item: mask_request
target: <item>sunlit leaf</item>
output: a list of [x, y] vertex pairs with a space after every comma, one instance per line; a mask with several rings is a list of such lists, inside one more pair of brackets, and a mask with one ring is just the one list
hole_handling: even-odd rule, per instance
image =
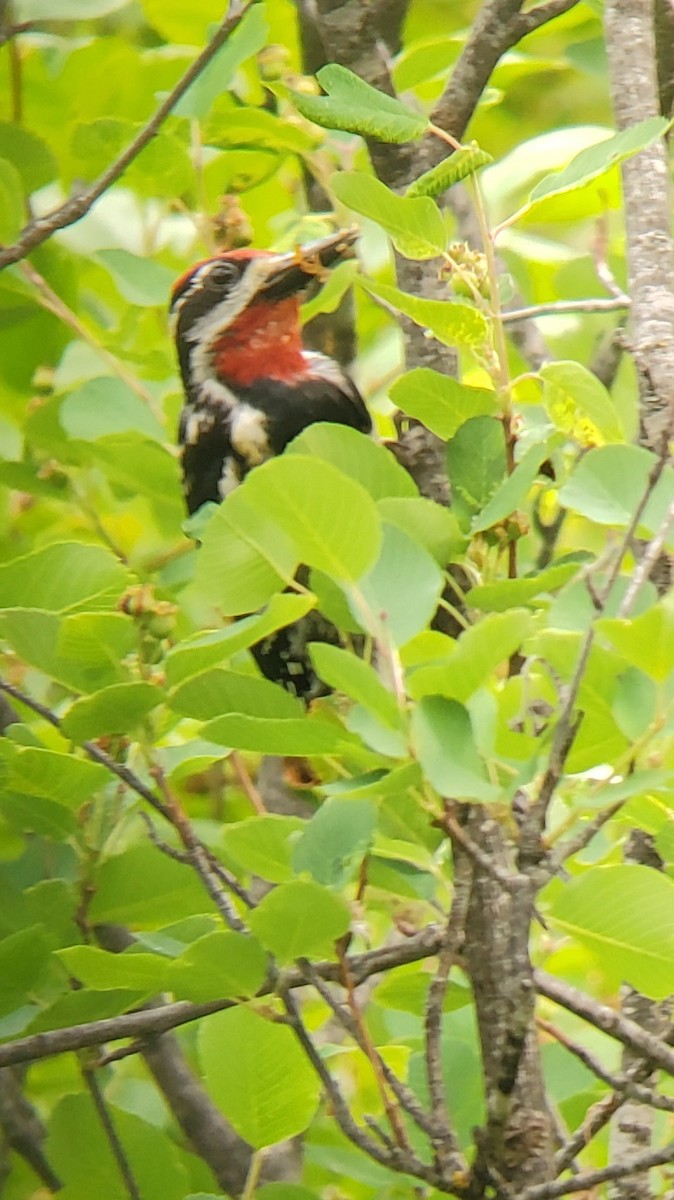
[[331, 187], [339, 200], [353, 211], [377, 221], [389, 234], [396, 248], [401, 254], [412, 259], [424, 259], [437, 257], [444, 251], [447, 241], [447, 232], [439, 209], [430, 197], [420, 194], [414, 198], [399, 196], [373, 176], [361, 172], [337, 173], [331, 180]]
[[453, 436], [461, 425], [471, 417], [494, 414], [497, 410], [496, 394], [483, 388], [478, 388], [462, 384], [450, 376], [428, 368], [418, 367], [408, 372], [396, 380], [389, 393], [392, 402], [408, 415], [419, 420], [441, 439], [446, 440]]
[[[549, 913], [550, 919], [568, 934], [586, 944], [616, 982], [627, 982], [649, 997], [662, 1000], [674, 990], [674, 884], [666, 875], [641, 865], [614, 865], [599, 867], [569, 882], [558, 895]], [[648, 913], [648, 920], [644, 923], [644, 913]]]
[[257, 1149], [303, 1132], [313, 1116], [320, 1098], [320, 1081], [307, 1060], [292, 1030], [283, 1024], [263, 1017], [244, 1006], [212, 1016], [202, 1023], [198, 1039], [199, 1055], [209, 1091], [237, 1132]]
[[450, 346], [480, 347], [486, 342], [488, 335], [488, 326], [486, 318], [479, 310], [467, 304], [451, 300], [446, 301], [423, 299], [401, 291], [397, 288], [360, 276], [357, 281], [369, 294], [381, 300], [429, 331], [438, 341]]

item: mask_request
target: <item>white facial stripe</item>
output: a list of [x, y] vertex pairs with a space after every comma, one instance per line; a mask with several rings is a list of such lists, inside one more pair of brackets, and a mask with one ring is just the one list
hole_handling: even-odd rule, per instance
[[[194, 383], [200, 384], [213, 377], [211, 357], [213, 343], [223, 329], [227, 328], [248, 305], [270, 273], [288, 259], [287, 255], [276, 255], [252, 259], [240, 281], [226, 298], [193, 324], [187, 334], [187, 339], [195, 345], [190, 354], [191, 377]], [[200, 275], [204, 267], [196, 274]]]
[[215, 264], [212, 260], [201, 265], [194, 273], [182, 293], [174, 302], [170, 310], [169, 321], [170, 331], [174, 337], [179, 316], [186, 302], [201, 285], [204, 279], [210, 272]]
[[210, 344], [217, 336], [220, 331], [225, 328], [243, 311], [269, 275], [286, 256], [281, 255], [252, 259], [246, 269], [242, 278], [226, 298], [193, 324], [187, 335], [190, 341]]

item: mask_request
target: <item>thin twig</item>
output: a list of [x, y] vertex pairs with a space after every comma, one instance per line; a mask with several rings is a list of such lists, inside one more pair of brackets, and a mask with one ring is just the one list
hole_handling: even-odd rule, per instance
[[432, 1140], [438, 1166], [444, 1176], [458, 1171], [463, 1173], [466, 1168], [459, 1151], [458, 1142], [448, 1111], [442, 1065], [442, 1044], [444, 1003], [450, 976], [465, 929], [473, 875], [471, 858], [465, 854], [455, 858], [453, 899], [441, 950], [438, 957], [438, 967], [429, 987], [425, 1010], [426, 1070], [433, 1119]]
[[285, 990], [282, 996], [288, 1020], [315, 1072], [320, 1079], [332, 1106], [335, 1117], [342, 1131], [349, 1140], [371, 1158], [392, 1170], [413, 1175], [431, 1184], [437, 1184], [435, 1170], [423, 1163], [411, 1150], [393, 1146], [388, 1147], [369, 1137], [356, 1123], [338, 1084], [327, 1068], [303, 1022], [293, 996]]
[[547, 3], [541, 4], [518, 17], [519, 37], [521, 38], [534, 31], [557, 17], [569, 11], [574, 7], [578, 0], [547, 0]]
[[[154, 767], [152, 772], [164, 796], [163, 801], [129, 768], [113, 759], [94, 742], [84, 741], [80, 746], [92, 760], [104, 766], [157, 811], [176, 829], [189, 856], [191, 863], [221, 915], [230, 928], [242, 933], [246, 928], [220, 886], [221, 873], [213, 869], [211, 854], [195, 835], [186, 816], [168, 788], [161, 768]], [[51, 710], [4, 680], [0, 680], [0, 690], [25, 705], [59, 730], [63, 727], [60, 718]]]
[[541, 994], [620, 1042], [653, 1063], [674, 1076], [674, 1050], [667, 1045], [664, 1040], [649, 1032], [637, 1023], [586, 994], [537, 968], [534, 972], [534, 981], [537, 991]]
[[230, 762], [239, 783], [250, 803], [255, 813], [259, 815], [267, 815], [267, 809], [262, 798], [249, 773], [240, 753], [233, 751], [230, 756]]
[[630, 301], [618, 284], [608, 263], [608, 224], [606, 214], [602, 213], [597, 219], [595, 229], [595, 236], [592, 246], [592, 254], [595, 270], [600, 281], [612, 296], [629, 305]]
[[65, 324], [98, 355], [135, 394], [154, 411], [158, 419], [161, 414], [151, 393], [140, 380], [127, 369], [82, 323], [77, 316], [54, 291], [40, 273], [36, 271], [30, 263], [22, 262], [20, 269], [27, 279], [39, 292], [42, 306]]
[[618, 610], [617, 617], [624, 618], [629, 616], [641, 588], [648, 578], [662, 552], [665, 542], [674, 522], [674, 500], [672, 500], [660, 525], [653, 538], [648, 544], [642, 557], [638, 560], [631, 580]]
[[608, 1070], [599, 1059], [584, 1046], [570, 1037], [557, 1026], [541, 1018], [537, 1018], [537, 1025], [583, 1063], [585, 1067], [614, 1090], [612, 1094], [604, 1097], [587, 1112], [581, 1125], [565, 1142], [555, 1156], [556, 1175], [560, 1174], [571, 1166], [574, 1159], [601, 1130], [627, 1099], [634, 1099], [641, 1103], [663, 1111], [674, 1112], [674, 1099], [661, 1095], [626, 1075]]
[[[26, 1036], [0, 1046], [0, 1067], [38, 1060], [58, 1054], [121, 1039], [146, 1037], [162, 1033], [207, 1016], [236, 1006], [237, 1000], [224, 998], [202, 1004], [180, 1001], [147, 1011], [141, 1011]], [[353, 979], [360, 982], [374, 975], [435, 956], [441, 947], [444, 930], [439, 926], [429, 926], [418, 934], [396, 945], [383, 947], [348, 959]], [[313, 964], [313, 970], [322, 980], [340, 982], [340, 965], [329, 960]], [[307, 978], [303, 970], [292, 968], [283, 973], [283, 987], [288, 990], [306, 986]], [[270, 978], [256, 994], [261, 997], [274, 992], [274, 982]]]
[[[581, 644], [577, 663], [554, 733], [548, 761], [536, 798], [530, 807], [521, 832], [518, 865], [519, 870], [527, 872], [538, 868], [542, 854], [542, 838], [549, 806], [560, 780], [583, 714], [574, 715], [578, 695], [595, 638], [595, 623], [591, 622]], [[622, 539], [620, 547], [598, 599], [598, 616], [604, 611], [619, 576], [623, 558], [629, 547], [648, 503], [669, 459], [668, 447], [665, 445], [653, 464], [643, 493]]]
[[347, 1002], [353, 1025], [358, 1032], [358, 1041], [371, 1066], [377, 1088], [381, 1097], [383, 1106], [392, 1131], [395, 1144], [404, 1151], [410, 1151], [410, 1146], [404, 1124], [398, 1110], [392, 1101], [387, 1088], [381, 1057], [375, 1047], [366, 1024], [355, 994], [355, 985], [343, 947], [338, 944], [337, 950]]
[[[89, 758], [105, 767], [119, 778], [167, 819], [171, 819], [169, 811], [157, 795], [140, 780], [130, 769], [114, 760], [94, 742], [86, 741], [80, 745]], [[30, 697], [20, 689], [4, 680], [0, 680], [0, 691], [5, 693], [37, 714], [54, 727], [60, 730], [63, 723], [54, 712], [44, 705]]]
[[632, 1175], [643, 1173], [674, 1160], [674, 1142], [671, 1142], [660, 1151], [651, 1151], [636, 1156], [627, 1162], [611, 1164], [603, 1168], [578, 1174], [572, 1178], [532, 1186], [524, 1189], [520, 1194], [519, 1200], [553, 1200], [557, 1197], [577, 1192], [587, 1192], [606, 1182], [626, 1178]]
[[495, 879], [507, 890], [511, 890], [514, 885], [514, 878], [496, 863], [492, 859], [459, 824], [452, 812], [448, 801], [446, 802], [442, 816], [433, 823], [446, 832], [451, 841], [459, 845], [474, 862]]
[[[365, 1048], [362, 1042], [361, 1030], [351, 1014], [336, 1000], [327, 984], [314, 965], [302, 958], [297, 964], [304, 972], [307, 980], [316, 990], [346, 1032], [365, 1053]], [[375, 1050], [383, 1076], [400, 1104], [409, 1114], [421, 1130], [429, 1135], [433, 1133], [433, 1123], [431, 1117], [423, 1108], [412, 1091], [403, 1083]]]
[[227, 13], [208, 44], [160, 105], [154, 115], [129, 145], [92, 185], [45, 216], [31, 221], [22, 231], [16, 243], [0, 251], [0, 270], [25, 257], [57, 231], [69, 226], [83, 217], [100, 197], [114, 184], [156, 134], [177, 103], [212, 60], [248, 10], [237, 0], [230, 0]]
[[8, 42], [22, 34], [30, 31], [34, 26], [34, 22], [30, 21], [25, 21], [19, 23], [13, 24], [6, 28], [0, 30], [0, 48]]
[[585, 314], [613, 312], [627, 309], [630, 305], [630, 298], [622, 294], [618, 297], [582, 299], [583, 300], [554, 301], [545, 304], [529, 306], [504, 312], [501, 319], [504, 324], [511, 324], [515, 322], [543, 317], [578, 313]]
[[627, 801], [628, 797], [615, 802], [602, 810], [580, 830], [578, 834], [559, 845], [549, 858], [546, 869], [550, 876], [556, 874], [564, 862], [584, 850], [596, 835], [610, 819], [618, 813]]
[[130, 1200], [143, 1200], [125, 1150], [119, 1138], [97, 1079], [94, 1072], [87, 1068], [83, 1068], [82, 1073], [88, 1090], [112, 1154], [121, 1175]]

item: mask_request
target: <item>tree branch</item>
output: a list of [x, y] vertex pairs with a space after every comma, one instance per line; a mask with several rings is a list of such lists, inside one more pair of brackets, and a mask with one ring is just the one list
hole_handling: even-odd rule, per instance
[[613, 1164], [603, 1168], [578, 1174], [570, 1179], [541, 1184], [526, 1188], [521, 1194], [518, 1200], [552, 1200], [556, 1197], [579, 1192], [586, 1192], [606, 1182], [614, 1181], [645, 1172], [674, 1160], [674, 1141], [659, 1151], [652, 1151], [636, 1156], [629, 1162], [622, 1164]]
[[94, 204], [120, 177], [156, 134], [177, 103], [212, 60], [245, 15], [246, 9], [239, 0], [230, 0], [227, 12], [212, 39], [161, 104], [154, 115], [122, 153], [91, 186], [45, 216], [33, 220], [24, 228], [14, 244], [0, 250], [0, 270], [22, 259], [56, 232], [73, 224], [82, 218]]
[[538, 992], [638, 1053], [674, 1076], [674, 1051], [659, 1037], [647, 1031], [640, 1025], [568, 984], [538, 969], [534, 973], [534, 981]]
[[[674, 242], [672, 237], [668, 155], [664, 138], [621, 164], [624, 191], [629, 289], [632, 302], [630, 325], [632, 349], [639, 377], [642, 406], [642, 441], [657, 453], [671, 431], [674, 406]], [[625, 129], [642, 120], [660, 115], [660, 108], [653, 15], [653, 5], [632, 0], [607, 0], [605, 12], [606, 39], [613, 106], [618, 128]]]
[[[160, 788], [164, 793], [164, 800], [160, 799], [136, 774], [123, 764], [118, 763], [94, 742], [84, 741], [80, 746], [92, 761], [101, 764], [156, 810], [175, 828], [188, 855], [189, 861], [227, 925], [232, 929], [241, 932], [246, 928], [220, 885], [223, 881], [238, 896], [241, 892], [240, 886], [221, 865], [216, 862], [207, 847], [196, 837], [189, 821], [178, 803], [167, 788], [162, 772], [158, 767], [153, 770]], [[26, 706], [60, 731], [62, 725], [60, 718], [50, 709], [5, 680], [0, 680], [0, 693], [5, 693]]]
[[[236, 1006], [238, 1001], [226, 998], [202, 1004], [179, 1001], [151, 1011], [140, 1011], [27, 1036], [0, 1046], [0, 1067], [36, 1060], [106, 1042], [129, 1038], [142, 1038], [162, 1033], [220, 1011]], [[440, 949], [444, 932], [440, 926], [432, 925], [406, 941], [348, 958], [352, 978], [359, 983], [373, 975], [434, 956]], [[341, 978], [340, 963], [324, 961], [313, 965], [313, 971], [326, 981], [339, 982]], [[306, 974], [297, 967], [282, 973], [282, 985], [287, 991], [307, 985]], [[271, 994], [276, 988], [269, 980], [259, 991], [259, 997]]]

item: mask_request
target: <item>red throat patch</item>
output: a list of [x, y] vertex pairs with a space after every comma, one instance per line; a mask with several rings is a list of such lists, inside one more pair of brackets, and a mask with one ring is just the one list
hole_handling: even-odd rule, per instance
[[213, 348], [213, 361], [217, 377], [225, 383], [247, 386], [260, 378], [270, 378], [291, 383], [306, 374], [306, 363], [302, 353], [298, 298], [293, 296], [281, 301], [272, 302], [260, 300], [251, 304], [215, 341]]

